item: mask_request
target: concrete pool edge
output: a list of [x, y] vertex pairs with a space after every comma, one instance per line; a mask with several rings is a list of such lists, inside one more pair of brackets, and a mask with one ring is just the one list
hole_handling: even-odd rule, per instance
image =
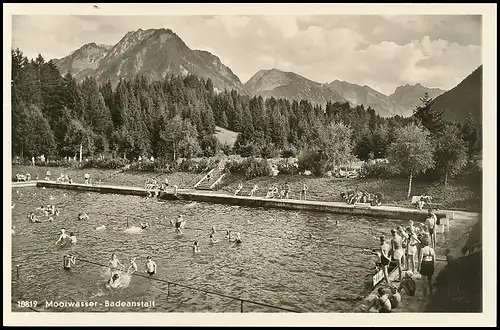
[[[387, 206], [349, 205], [345, 203], [333, 202], [271, 199], [267, 199], [259, 197], [235, 196], [215, 192], [178, 189], [177, 194], [170, 192], [165, 192], [161, 194], [159, 198], [163, 200], [181, 200], [254, 207], [309, 211], [339, 214], [378, 217], [390, 219], [424, 221], [428, 211], [391, 206]], [[144, 188], [134, 187], [103, 185], [93, 185], [74, 183], [70, 184], [51, 181], [38, 180], [29, 182], [13, 182], [11, 188], [34, 187], [64, 189], [84, 191], [142, 196], [147, 196], [147, 192]], [[453, 219], [453, 212], [440, 211], [435, 212], [438, 218]]]

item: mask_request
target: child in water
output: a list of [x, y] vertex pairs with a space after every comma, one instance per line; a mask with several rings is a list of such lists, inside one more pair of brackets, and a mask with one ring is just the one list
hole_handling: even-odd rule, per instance
[[76, 256], [72, 256], [71, 254], [68, 254], [63, 258], [64, 260], [63, 266], [66, 271], [69, 271], [71, 268], [71, 264], [73, 264], [74, 265], [76, 261]]
[[154, 276], [152, 275], [156, 274], [156, 269], [157, 267], [155, 262], [153, 261], [152, 260], [151, 256], [148, 256], [147, 259], [146, 266], [146, 270], [145, 272], [150, 276]]

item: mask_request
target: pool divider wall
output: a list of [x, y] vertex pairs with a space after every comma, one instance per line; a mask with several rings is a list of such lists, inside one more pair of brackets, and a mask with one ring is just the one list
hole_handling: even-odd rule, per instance
[[[361, 216], [368, 216], [404, 220], [411, 220], [423, 222], [426, 217], [427, 211], [423, 210], [401, 208], [388, 206], [349, 205], [344, 203], [313, 201], [270, 199], [266, 199], [258, 197], [234, 196], [210, 192], [203, 192], [179, 189], [176, 196], [173, 192], [165, 192], [160, 195], [160, 199], [165, 200], [181, 200], [233, 205], [255, 207], [287, 209], [342, 214]], [[120, 194], [142, 196], [147, 196], [147, 192], [145, 189], [136, 187], [114, 186], [77, 184], [60, 183], [51, 181], [34, 181], [26, 183], [13, 183], [11, 187], [32, 187], [32, 186], [94, 192]], [[435, 212], [439, 220], [447, 216], [446, 212], [442, 211]]]

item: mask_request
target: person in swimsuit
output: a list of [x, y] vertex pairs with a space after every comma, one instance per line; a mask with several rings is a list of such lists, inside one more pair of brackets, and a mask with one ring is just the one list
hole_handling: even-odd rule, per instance
[[240, 244], [242, 243], [240, 235], [240, 233], [236, 233], [236, 238], [234, 240], [235, 244]]
[[69, 236], [69, 238], [71, 242], [71, 244], [75, 244], [77, 243], [77, 239], [74, 233], [72, 231]]
[[65, 229], [63, 229], [65, 228], [61, 229], [61, 234], [59, 238], [56, 242], [56, 245], [60, 243], [62, 245], [64, 245], [65, 244], [67, 239], [69, 239], [69, 236], [65, 233]]
[[404, 276], [402, 280], [398, 289], [398, 293], [404, 290], [406, 294], [410, 296], [414, 296], [416, 291], [416, 284], [412, 277], [414, 273], [410, 271], [406, 271]]
[[402, 247], [403, 251], [402, 262], [402, 266], [404, 270], [408, 270], [409, 268], [407, 254], [408, 256], [408, 241], [409, 237], [407, 233], [402, 227], [403, 226], [398, 225], [397, 227], [397, 231], [398, 235], [402, 238]]
[[382, 267], [384, 275], [384, 277], [388, 285], [390, 285], [390, 283], [388, 273], [388, 266], [391, 260], [389, 255], [390, 251], [390, 247], [387, 243], [384, 236], [380, 236], [380, 263]]
[[383, 288], [379, 287], [377, 291], [378, 295], [378, 297], [374, 298], [371, 302], [370, 306], [368, 307], [368, 311], [372, 312], [385, 313], [390, 313], [392, 308], [390, 299], [388, 295]]
[[147, 257], [146, 268], [146, 273], [150, 276], [152, 276], [156, 274], [157, 264], [153, 261], [152, 260], [151, 256], [149, 256]]
[[428, 298], [427, 297], [427, 285], [429, 289], [431, 295], [433, 291], [432, 281], [432, 277], [434, 273], [435, 253], [434, 249], [429, 246], [428, 240], [423, 240], [423, 246], [421, 250], [420, 261], [420, 266], [419, 271], [422, 276], [425, 285], [424, 294], [424, 299]]
[[214, 234], [212, 232], [210, 235], [210, 243], [214, 244], [218, 242], [220, 242], [214, 238]]
[[175, 229], [176, 234], [177, 233], [182, 234], [182, 232], [181, 228], [184, 226], [185, 222], [182, 215], [179, 215], [174, 223], [171, 222]]
[[193, 253], [197, 253], [201, 252], [200, 247], [199, 249], [198, 242], [196, 241], [194, 241], [193, 248]]
[[420, 241], [415, 233], [415, 229], [411, 224], [408, 228], [408, 236], [409, 234], [408, 243], [408, 265], [412, 272], [415, 272], [415, 266], [417, 263], [418, 250], [418, 246], [421, 242]]
[[243, 186], [240, 182], [238, 186], [238, 187], [235, 192], [234, 195], [234, 196], [238, 195], [238, 194], [243, 188]]
[[130, 264], [128, 269], [127, 272], [128, 273], [130, 274], [138, 270], [138, 268], [136, 262], [135, 263], [136, 257], [134, 257], [130, 259]]
[[302, 188], [300, 196], [300, 200], [306, 200], [308, 187], [307, 187], [305, 183], [304, 183]]
[[68, 254], [64, 256], [63, 261], [63, 268], [67, 271], [69, 271], [71, 268], [71, 264], [73, 264], [74, 265], [76, 261], [76, 256], [72, 256], [71, 254]]
[[401, 302], [401, 295], [399, 291], [396, 287], [392, 286], [390, 287], [391, 293], [389, 296], [389, 299], [391, 303], [391, 309], [394, 309], [398, 307]]
[[226, 230], [226, 235], [225, 233], [224, 239], [229, 239], [230, 241], [231, 238], [231, 234], [229, 230]]
[[109, 262], [109, 270], [112, 275], [117, 273], [119, 271], [118, 266], [121, 266], [122, 270], [124, 267], [116, 257], [116, 253], [112, 253], [111, 259]]
[[432, 208], [428, 210], [428, 215], [426, 219], [425, 224], [427, 226], [431, 241], [431, 246], [434, 250], [435, 249], [436, 243], [436, 234], [437, 216], [432, 212]]
[[395, 229], [391, 229], [392, 238], [391, 241], [391, 247], [393, 255], [393, 257], [396, 262], [398, 268], [399, 274], [399, 281], [403, 280], [402, 279], [402, 258], [404, 254], [404, 251], [402, 245], [402, 238], [400, 237]]

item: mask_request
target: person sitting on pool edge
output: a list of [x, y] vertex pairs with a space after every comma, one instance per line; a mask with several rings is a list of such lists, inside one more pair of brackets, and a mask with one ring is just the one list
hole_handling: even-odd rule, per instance
[[391, 303], [391, 302], [388, 295], [385, 290], [381, 287], [379, 287], [377, 291], [379, 297], [375, 297], [371, 300], [370, 304], [367, 309], [368, 312], [389, 313], [390, 313], [392, 308]]
[[156, 274], [156, 270], [157, 266], [155, 262], [153, 261], [151, 256], [148, 256], [147, 259], [146, 266], [146, 270], [145, 272], [150, 276], [152, 276]]

